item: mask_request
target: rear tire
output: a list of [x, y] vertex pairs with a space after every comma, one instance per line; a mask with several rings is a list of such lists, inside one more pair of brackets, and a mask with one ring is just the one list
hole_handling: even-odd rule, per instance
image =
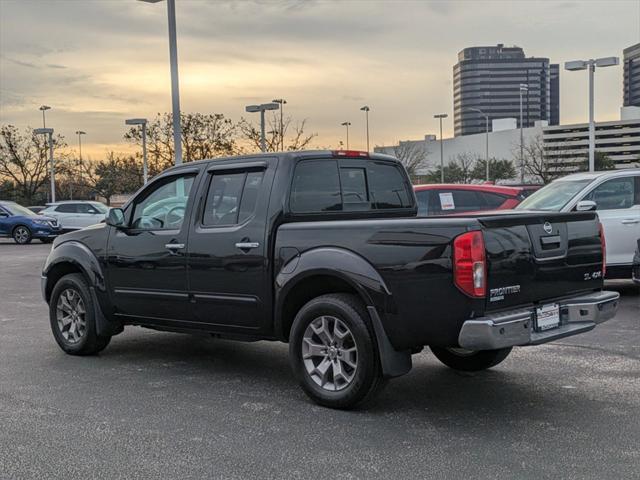
[[348, 294], [328, 294], [317, 297], [305, 304], [298, 313], [293, 323], [290, 334], [289, 355], [292, 368], [306, 394], [315, 402], [326, 407], [341, 409], [349, 409], [373, 399], [385, 382], [382, 375], [378, 350], [373, 331], [364, 305], [356, 296]]
[[474, 351], [457, 348], [445, 348], [432, 346], [430, 348], [434, 355], [445, 365], [455, 370], [471, 372], [484, 370], [496, 366], [506, 359], [512, 349], [511, 347], [494, 350], [488, 350]]
[[31, 230], [27, 227], [23, 225], [19, 225], [15, 227], [12, 233], [12, 236], [16, 244], [25, 245], [30, 243], [32, 239], [32, 235]]
[[93, 355], [103, 350], [109, 343], [112, 336], [98, 336], [96, 332], [95, 307], [87, 282], [81, 274], [74, 273], [63, 276], [54, 286], [49, 304], [50, 320], [52, 332], [56, 341], [62, 350], [71, 355]]

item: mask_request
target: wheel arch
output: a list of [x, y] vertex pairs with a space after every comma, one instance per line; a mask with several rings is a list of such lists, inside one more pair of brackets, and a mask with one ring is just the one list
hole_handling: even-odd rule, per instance
[[52, 251], [43, 269], [42, 275], [45, 279], [45, 283], [43, 286], [43, 294], [46, 301], [49, 301], [52, 290], [59, 279], [70, 273], [81, 273], [90, 287], [102, 293], [106, 294], [105, 278], [102, 269], [98, 260], [88, 247], [81, 243], [76, 241], [69, 241], [56, 246]]
[[357, 295], [362, 301], [365, 307], [374, 307], [384, 314], [392, 300], [390, 292], [381, 276], [369, 262], [359, 255], [348, 250], [336, 248], [318, 248], [299, 254], [283, 266], [276, 278], [276, 287], [274, 319], [274, 333], [281, 341], [288, 341], [290, 329], [296, 314], [303, 305], [315, 297], [329, 293], [349, 293]]
[[77, 241], [69, 241], [58, 245], [53, 249], [43, 269], [42, 293], [46, 301], [50, 301], [52, 292], [57, 282], [66, 275], [72, 273], [80, 273], [87, 282], [89, 289], [94, 301], [96, 323], [96, 327], [99, 335], [114, 335], [122, 332], [122, 323], [113, 320], [111, 304], [110, 304], [104, 276], [99, 260], [87, 246]]
[[27, 224], [23, 222], [19, 222], [21, 223], [16, 223], [11, 229], [11, 235], [13, 236], [14, 233], [16, 229], [20, 227], [24, 227], [28, 229], [32, 236], [33, 234], [33, 229]]

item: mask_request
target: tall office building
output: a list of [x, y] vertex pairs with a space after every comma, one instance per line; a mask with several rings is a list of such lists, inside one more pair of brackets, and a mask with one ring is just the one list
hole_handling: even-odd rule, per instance
[[640, 106], [640, 43], [638, 43], [623, 50], [624, 74], [624, 101], [623, 106]]
[[548, 58], [525, 57], [523, 49], [519, 47], [505, 47], [502, 43], [496, 46], [464, 48], [458, 55], [458, 63], [453, 67], [454, 81], [454, 130], [456, 136], [480, 133], [485, 131], [485, 119], [480, 113], [469, 109], [479, 109], [489, 117], [489, 127], [493, 119], [516, 118], [519, 127], [520, 119], [520, 84], [528, 84], [528, 91], [523, 94], [523, 127], [531, 127], [539, 120], [544, 120], [555, 126], [559, 123], [559, 65], [550, 63]]

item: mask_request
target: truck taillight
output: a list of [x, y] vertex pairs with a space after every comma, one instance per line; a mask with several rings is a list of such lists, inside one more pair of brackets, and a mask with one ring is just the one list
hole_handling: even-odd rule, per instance
[[604, 278], [606, 274], [606, 242], [603, 228], [602, 223], [599, 223], [599, 233], [602, 251], [602, 277]]
[[476, 297], [485, 297], [486, 293], [486, 262], [484, 241], [483, 236], [481, 231], [470, 231], [455, 238], [453, 244], [454, 249], [453, 254], [453, 265], [454, 281], [457, 287], [469, 296]]

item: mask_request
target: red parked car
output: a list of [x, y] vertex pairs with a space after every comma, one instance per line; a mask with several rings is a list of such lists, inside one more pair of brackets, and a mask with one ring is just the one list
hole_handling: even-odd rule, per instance
[[527, 187], [511, 187], [488, 184], [429, 184], [425, 185], [415, 185], [414, 189], [418, 203], [418, 216], [448, 215], [487, 210], [493, 210], [512, 209], [532, 192], [527, 191]]

